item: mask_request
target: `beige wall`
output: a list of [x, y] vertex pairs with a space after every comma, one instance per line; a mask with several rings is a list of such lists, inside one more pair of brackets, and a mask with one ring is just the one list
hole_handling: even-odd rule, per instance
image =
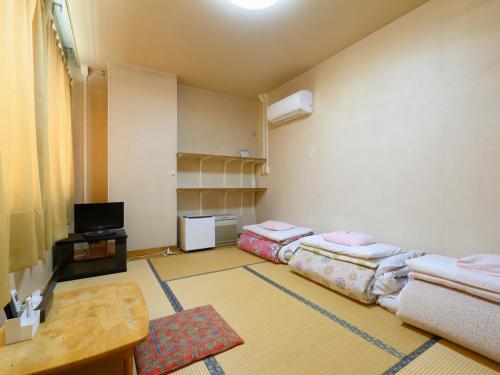
[[[183, 85], [178, 85], [178, 143], [179, 151], [199, 153], [230, 155], [239, 155], [239, 150], [248, 150], [253, 157], [256, 153], [256, 135], [258, 115], [258, 101], [227, 95]], [[239, 231], [245, 224], [255, 223], [255, 212], [253, 202], [253, 193], [245, 193], [242, 200], [241, 193], [228, 193], [225, 199], [224, 193], [203, 193], [203, 197], [198, 193], [189, 193], [183, 192], [178, 195], [178, 211], [180, 215], [200, 213], [200, 199], [202, 199], [202, 214], [234, 214], [238, 217]], [[182, 187], [196, 187], [199, 183], [199, 160], [180, 159], [178, 166], [178, 185]], [[224, 187], [224, 161], [208, 160], [203, 163], [203, 186], [216, 187]], [[227, 173], [226, 186], [241, 187], [241, 163], [233, 162], [227, 165]], [[248, 164], [243, 169], [243, 185], [250, 187], [252, 178], [252, 165]], [[226, 210], [224, 210], [224, 198], [226, 202]]]
[[108, 201], [125, 201], [125, 227], [129, 236], [128, 241], [129, 250], [158, 247], [176, 244], [176, 193], [177, 179], [175, 175], [177, 144], [177, 78], [173, 76], [118, 63], [110, 62], [108, 70]]
[[[91, 71], [89, 75], [88, 94], [88, 116], [87, 139], [87, 175], [88, 203], [107, 201], [107, 188], [108, 184], [107, 161], [107, 89], [106, 82], [99, 71]], [[74, 80], [72, 84], [72, 112], [75, 188], [75, 203], [82, 203], [84, 199], [84, 190], [83, 183], [84, 179], [83, 152], [84, 145], [83, 128], [83, 84], [81, 80]]]
[[239, 150], [244, 149], [249, 150], [251, 155], [255, 156], [255, 138], [257, 115], [257, 101], [218, 93], [183, 85], [178, 85], [178, 151], [201, 153], [231, 155], [239, 155]]
[[271, 103], [301, 89], [312, 89], [314, 97], [314, 113], [305, 119], [270, 129], [270, 160], [271, 174], [260, 179], [269, 189], [257, 206], [257, 220], [280, 219], [315, 228], [319, 231], [346, 229], [372, 233], [384, 241], [454, 256], [483, 252], [500, 252], [500, 84], [500, 0], [433, 0], [269, 93]]
[[88, 139], [88, 197], [89, 203], [100, 202], [106, 202], [108, 195], [108, 155], [107, 103], [107, 86], [100, 86], [88, 85], [89, 96]]

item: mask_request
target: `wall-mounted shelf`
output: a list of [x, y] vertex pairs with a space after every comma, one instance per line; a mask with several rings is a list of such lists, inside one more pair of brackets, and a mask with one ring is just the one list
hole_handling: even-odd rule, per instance
[[179, 159], [184, 158], [197, 159], [201, 159], [206, 160], [213, 159], [227, 161], [238, 161], [242, 162], [249, 163], [261, 164], [266, 162], [265, 158], [248, 157], [232, 156], [225, 155], [209, 154], [190, 153], [178, 152], [176, 157]]
[[207, 187], [205, 188], [195, 187], [193, 188], [177, 188], [177, 192], [264, 192], [268, 189], [266, 188], [231, 188], [227, 187], [223, 188], [211, 188]]
[[[198, 187], [181, 187], [177, 188], [177, 193], [195, 192], [199, 194], [199, 210], [200, 216], [203, 212], [203, 197], [204, 193], [209, 193], [220, 192], [224, 194], [224, 213], [227, 213], [227, 207], [228, 193], [240, 193], [240, 212], [243, 216], [243, 197], [245, 193], [252, 193], [252, 205], [255, 215], [255, 196], [259, 193], [265, 192], [268, 188], [246, 187], [244, 182], [245, 166], [251, 167], [251, 176], [252, 180], [249, 186], [256, 186], [256, 166], [266, 163], [266, 158], [232, 156], [212, 154], [189, 153], [185, 152], [178, 152], [177, 155], [178, 164], [181, 159], [193, 160], [198, 162]], [[218, 160], [223, 162], [222, 187], [205, 187], [203, 181], [203, 169], [204, 163], [209, 160]], [[231, 187], [227, 186], [228, 164], [233, 163], [238, 164], [239, 172], [239, 187]]]

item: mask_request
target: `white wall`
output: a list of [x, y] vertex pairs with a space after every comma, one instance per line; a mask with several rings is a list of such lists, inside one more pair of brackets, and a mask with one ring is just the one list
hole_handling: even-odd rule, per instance
[[301, 89], [312, 89], [314, 97], [314, 114], [303, 120], [270, 129], [270, 158], [271, 174], [260, 179], [269, 189], [257, 206], [257, 220], [280, 219], [315, 228], [320, 231], [347, 229], [372, 233], [384, 241], [454, 256], [483, 252], [500, 252], [500, 21], [500, 0], [432, 0], [270, 93], [271, 103]]
[[110, 62], [108, 71], [108, 201], [125, 201], [125, 226], [128, 236], [128, 250], [159, 247], [176, 244], [176, 176], [171, 176], [170, 172], [176, 170], [177, 132], [177, 80], [174, 76], [119, 63]]

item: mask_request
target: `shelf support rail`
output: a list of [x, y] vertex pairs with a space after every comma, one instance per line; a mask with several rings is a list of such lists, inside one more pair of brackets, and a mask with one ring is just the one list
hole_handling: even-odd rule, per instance
[[199, 163], [199, 187], [201, 188], [203, 186], [202, 183], [202, 170], [204, 161], [205, 161], [211, 158], [209, 157], [203, 157], [205, 158], [200, 158]]
[[244, 169], [245, 165], [249, 163], [254, 163], [251, 161], [243, 161], [241, 164], [240, 184], [240, 185], [243, 189], [244, 185]]

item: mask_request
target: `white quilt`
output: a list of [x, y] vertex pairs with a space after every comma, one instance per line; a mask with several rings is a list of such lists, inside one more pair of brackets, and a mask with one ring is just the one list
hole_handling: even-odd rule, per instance
[[300, 245], [303, 238], [308, 238], [306, 237], [302, 237], [282, 247], [281, 248], [278, 253], [278, 258], [282, 263], [287, 264], [293, 255]]
[[396, 294], [386, 295], [380, 296], [378, 299], [378, 304], [390, 312], [394, 314], [396, 314], [399, 304], [399, 293], [394, 293]]
[[312, 233], [314, 233], [313, 229], [301, 227], [296, 227], [292, 229], [288, 230], [276, 231], [265, 229], [257, 225], [248, 225], [243, 227], [243, 230], [252, 232], [260, 236], [273, 240], [277, 242], [282, 242], [298, 236], [303, 236]]
[[474, 287], [491, 291], [496, 293], [500, 293], [500, 277], [488, 275], [464, 269], [457, 266], [455, 258], [432, 254], [421, 257], [407, 260], [406, 263], [412, 271], [431, 275], [469, 285]]
[[368, 259], [377, 258], [383, 258], [402, 253], [404, 250], [399, 247], [382, 243], [377, 243], [369, 245], [356, 247], [354, 246], [347, 246], [334, 243], [328, 241], [323, 238], [323, 234], [319, 234], [302, 239], [301, 243], [308, 246], [319, 248], [323, 250], [355, 257]]

